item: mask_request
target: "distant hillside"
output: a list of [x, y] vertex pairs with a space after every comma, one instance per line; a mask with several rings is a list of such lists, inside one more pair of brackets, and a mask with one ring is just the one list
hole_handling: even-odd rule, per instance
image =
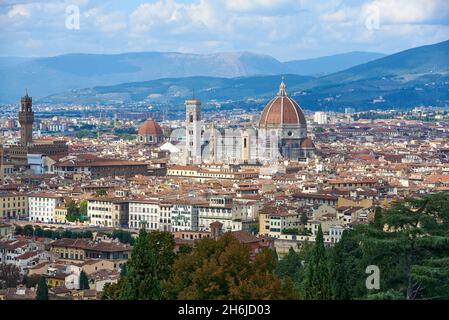
[[0, 58], [0, 102], [17, 102], [26, 87], [36, 99], [53, 94], [70, 90], [98, 86], [105, 86], [123, 83], [146, 81], [163, 78], [173, 78], [197, 76], [220, 77], [228, 78], [261, 75], [299, 74], [303, 75], [328, 74], [381, 56], [381, 54], [365, 53], [351, 53], [315, 59], [292, 61], [283, 63], [270, 56], [245, 52], [231, 53], [221, 53], [205, 55], [176, 53], [140, 52], [108, 55], [102, 54], [70, 54], [44, 58]]
[[[182, 104], [185, 99], [190, 98], [193, 94], [204, 101], [216, 100], [221, 102], [242, 100], [255, 97], [273, 96], [277, 91], [282, 77], [277, 76], [258, 76], [233, 78], [201, 77], [167, 78], [142, 82], [128, 83], [111, 86], [101, 86], [90, 88], [75, 90], [49, 96], [38, 100], [38, 102], [51, 103], [83, 103], [87, 104], [102, 103], [127, 103], [143, 101], [150, 103], [160, 103], [164, 102], [178, 103]], [[308, 81], [314, 78], [308, 76], [286, 75], [289, 84], [299, 85]]]
[[[449, 106], [449, 41], [411, 49], [338, 72], [318, 78], [308, 76], [286, 75], [287, 90], [305, 108], [315, 110], [342, 110], [346, 107], [352, 107], [358, 110], [377, 108], [408, 108], [421, 105]], [[167, 78], [150, 81], [72, 90], [49, 96], [41, 100], [42, 102], [57, 103], [125, 103], [142, 101], [146, 103], [157, 102], [168, 102], [178, 103], [192, 94], [192, 89], [203, 101], [216, 100], [220, 102], [239, 101], [251, 99], [266, 99], [276, 94], [281, 76], [258, 76], [231, 78], [205, 77]]]
[[22, 63], [33, 60], [33, 58], [15, 57], [0, 57], [0, 69], [1, 69], [17, 65], [21, 63]]
[[439, 43], [410, 49], [394, 54], [329, 75], [314, 79], [304, 84], [294, 86], [290, 89], [301, 93], [301, 98], [305, 104], [309, 104], [318, 109], [326, 108], [336, 109], [348, 106], [359, 108], [388, 108], [392, 107], [405, 108], [420, 105], [435, 105], [442, 106], [449, 105], [449, 40]]
[[290, 73], [308, 75], [324, 75], [336, 72], [361, 64], [381, 58], [386, 56], [385, 54], [368, 52], [350, 52], [341, 54], [304, 60], [289, 61], [284, 63], [284, 68]]

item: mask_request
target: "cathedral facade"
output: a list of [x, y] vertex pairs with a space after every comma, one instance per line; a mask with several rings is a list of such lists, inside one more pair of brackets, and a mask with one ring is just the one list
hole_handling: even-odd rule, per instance
[[285, 84], [282, 80], [278, 93], [265, 107], [259, 119], [257, 126], [252, 128], [235, 128], [217, 129], [215, 124], [204, 124], [201, 118], [201, 103], [197, 100], [186, 100], [186, 121], [184, 158], [184, 164], [198, 164], [204, 162], [217, 162], [241, 164], [248, 163], [263, 163], [268, 161], [289, 160], [296, 160], [313, 157], [315, 149], [313, 142], [307, 135], [307, 123], [303, 112], [298, 103], [288, 95]]

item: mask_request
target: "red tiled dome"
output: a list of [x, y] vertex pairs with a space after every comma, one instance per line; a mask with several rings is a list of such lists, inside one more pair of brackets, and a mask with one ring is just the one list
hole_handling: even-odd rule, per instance
[[310, 138], [305, 138], [301, 143], [300, 147], [302, 148], [300, 149], [314, 149], [315, 147], [315, 146], [313, 142]]
[[259, 126], [272, 125], [293, 124], [297, 124], [306, 125], [306, 120], [304, 115], [302, 111], [297, 102], [292, 99], [287, 95], [286, 91], [286, 87], [283, 81], [280, 86], [280, 90], [276, 97], [269, 102], [264, 109], [260, 118]]
[[138, 130], [138, 134], [143, 136], [150, 135], [162, 135], [163, 133], [163, 131], [158, 123], [152, 119], [148, 119], [140, 126]]

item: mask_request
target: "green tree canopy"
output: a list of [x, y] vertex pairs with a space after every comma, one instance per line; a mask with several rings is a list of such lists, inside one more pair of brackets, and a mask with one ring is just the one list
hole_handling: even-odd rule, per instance
[[157, 300], [162, 298], [162, 292], [158, 270], [159, 268], [157, 258], [158, 254], [150, 244], [150, 235], [143, 229], [141, 229], [137, 238], [131, 254], [131, 258], [127, 261], [127, 268], [128, 274], [124, 277], [122, 286], [120, 292], [120, 299], [125, 300]]
[[228, 232], [217, 240], [206, 238], [199, 240], [191, 252], [180, 253], [176, 258], [170, 278], [165, 287], [169, 298], [174, 299], [288, 299], [297, 297], [297, 293], [294, 289], [290, 280], [282, 281], [274, 272], [277, 262], [277, 258], [273, 251], [266, 249], [252, 257], [249, 247], [240, 243]]
[[37, 286], [36, 299], [37, 300], [49, 300], [48, 292], [48, 288], [45, 277], [43, 276], [41, 276]]
[[321, 300], [332, 299], [333, 295], [332, 296], [331, 281], [327, 255], [324, 243], [323, 233], [320, 224], [318, 230], [314, 247], [310, 254], [309, 260], [307, 258], [306, 265], [305, 276], [303, 286], [303, 292], [306, 299], [317, 300]]
[[79, 279], [79, 289], [81, 290], [85, 290], [90, 288], [89, 284], [89, 280], [86, 273], [83, 271], [81, 271]]

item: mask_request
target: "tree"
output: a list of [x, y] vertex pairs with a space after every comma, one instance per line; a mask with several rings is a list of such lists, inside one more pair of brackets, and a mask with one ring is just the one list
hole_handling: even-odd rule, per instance
[[16, 266], [13, 264], [0, 263], [0, 288], [4, 289], [7, 288], [15, 288], [20, 281], [20, 269]]
[[328, 261], [324, 244], [323, 233], [320, 224], [317, 234], [314, 247], [309, 258], [306, 262], [306, 268], [303, 289], [305, 298], [313, 300], [326, 300], [332, 298], [332, 293], [331, 284]]
[[367, 226], [359, 226], [357, 231], [362, 250], [367, 264], [376, 264], [381, 270], [389, 270], [382, 273], [380, 294], [389, 290], [401, 293], [407, 299], [436, 299], [449, 298], [449, 286], [446, 279], [449, 272], [449, 193], [430, 194], [420, 198], [412, 198], [393, 204], [391, 208], [382, 212], [376, 212], [375, 222]]
[[113, 239], [119, 239], [120, 242], [130, 244], [132, 245], [134, 243], [134, 239], [131, 232], [119, 229], [114, 229], [110, 235]]
[[29, 237], [33, 236], [34, 230], [33, 226], [31, 225], [25, 225], [23, 229], [23, 231], [24, 235]]
[[43, 276], [41, 276], [37, 286], [36, 296], [36, 300], [49, 300], [48, 293], [48, 288], [45, 277]]
[[82, 290], [86, 290], [90, 288], [89, 281], [89, 280], [86, 273], [83, 271], [81, 271], [79, 279], [79, 289]]
[[306, 212], [303, 212], [300, 218], [300, 222], [302, 225], [306, 225], [308, 221], [308, 216]]
[[293, 248], [290, 248], [288, 254], [279, 261], [275, 271], [278, 276], [283, 277], [288, 277], [292, 279], [297, 281], [301, 278], [301, 274], [303, 270], [302, 260], [300, 254], [296, 252]]
[[120, 291], [121, 293], [120, 286], [120, 279], [118, 283], [106, 283], [103, 289], [101, 297], [102, 300], [119, 300], [120, 298]]
[[295, 228], [286, 228], [282, 229], [282, 234], [294, 235], [298, 235], [299, 234], [299, 230]]
[[32, 274], [34, 275], [27, 276], [26, 279], [25, 284], [27, 288], [35, 287], [37, 286], [41, 276], [37, 274]]
[[45, 229], [43, 232], [43, 236], [47, 238], [53, 238], [53, 231], [49, 229]]
[[332, 287], [334, 299], [341, 300], [345, 300], [352, 299], [363, 296], [365, 289], [365, 285], [364, 281], [366, 276], [363, 267], [359, 265], [362, 257], [362, 252], [358, 244], [358, 242], [353, 236], [353, 232], [345, 229], [339, 242], [331, 249], [330, 260], [330, 266], [332, 282]]
[[88, 203], [87, 200], [82, 200], [81, 202], [80, 200], [79, 207], [79, 212], [81, 216], [87, 217], [87, 207]]
[[80, 214], [79, 209], [76, 204], [75, 201], [71, 200], [68, 202], [67, 209], [67, 213], [66, 217], [67, 221], [72, 222], [79, 221], [80, 219]]
[[160, 280], [164, 280], [168, 278], [172, 271], [172, 266], [175, 259], [175, 252], [174, 254], [175, 245], [174, 237], [170, 232], [155, 231], [150, 233], [149, 234], [149, 244], [152, 251], [156, 254], [157, 274]]
[[19, 226], [21, 225], [16, 225], [15, 228], [15, 235], [23, 235], [24, 233], [23, 227]]
[[34, 235], [37, 237], [42, 237], [44, 236], [44, 232], [42, 228], [39, 226], [35, 226], [34, 229]]
[[93, 238], [93, 234], [92, 231], [88, 230], [85, 230], [82, 234], [82, 238], [86, 238], [91, 239]]
[[191, 252], [178, 253], [173, 268], [171, 275], [164, 287], [167, 293], [167, 297], [171, 299], [289, 299], [296, 298], [297, 294], [290, 280], [283, 281], [274, 272], [277, 262], [276, 253], [266, 248], [252, 258], [251, 252], [248, 246], [240, 243], [232, 234], [227, 233], [217, 240], [206, 238], [199, 240]]
[[62, 235], [61, 233], [62, 238], [72, 238], [72, 234], [73, 232], [69, 229], [65, 229], [62, 233]]
[[147, 300], [152, 299], [156, 300], [162, 298], [162, 291], [160, 281], [157, 273], [158, 271], [157, 253], [149, 244], [150, 240], [149, 235], [144, 229], [141, 229], [132, 251], [131, 256], [127, 263], [127, 269], [128, 273], [123, 280], [123, 284], [120, 293], [120, 299], [125, 300]]

